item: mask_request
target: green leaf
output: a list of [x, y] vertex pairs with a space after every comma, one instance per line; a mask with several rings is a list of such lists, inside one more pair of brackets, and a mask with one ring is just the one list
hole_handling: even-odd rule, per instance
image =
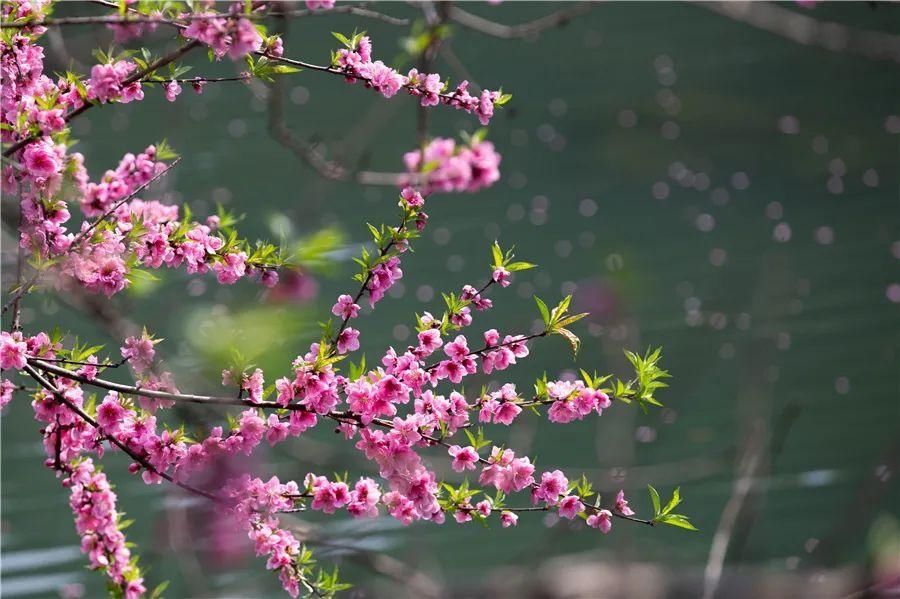
[[549, 325], [550, 321], [550, 313], [548, 307], [545, 302], [535, 295], [534, 296], [535, 300], [542, 317], [543, 321], [545, 325]]
[[685, 516], [675, 514], [671, 514], [665, 517], [659, 522], [672, 526], [693, 531], [699, 531]]
[[283, 64], [279, 64], [271, 67], [270, 72], [277, 74], [288, 74], [300, 72], [303, 70], [301, 68]]
[[579, 313], [581, 314], [572, 315], [565, 318], [557, 322], [555, 326], [563, 327], [567, 326], [584, 318], [590, 314], [588, 313]]
[[354, 48], [353, 47], [351, 40], [344, 35], [340, 33], [336, 32], [331, 32], [333, 36], [345, 46], [350, 49]]
[[537, 265], [532, 263], [522, 261], [518, 261], [507, 264], [505, 268], [511, 272], [522, 271], [538, 267]]
[[666, 515], [670, 513], [675, 507], [681, 503], [680, 492], [680, 488], [676, 488], [670, 500], [667, 504], [662, 510], [662, 515]]
[[166, 580], [157, 585], [153, 590], [150, 596], [151, 599], [161, 599], [163, 594], [168, 587], [170, 583], [168, 580]]
[[503, 266], [504, 259], [502, 250], [497, 242], [495, 241], [491, 249], [492, 250], [493, 264], [492, 263], [493, 268], [499, 268]]
[[654, 512], [654, 520], [660, 513], [660, 499], [659, 495], [657, 491], [653, 486], [648, 484], [648, 489], [651, 501], [653, 506]]
[[580, 348], [580, 340], [577, 335], [576, 335], [567, 329], [563, 328], [555, 329], [554, 333], [558, 334], [564, 337], [569, 343], [572, 349], [574, 357], [576, 356]]

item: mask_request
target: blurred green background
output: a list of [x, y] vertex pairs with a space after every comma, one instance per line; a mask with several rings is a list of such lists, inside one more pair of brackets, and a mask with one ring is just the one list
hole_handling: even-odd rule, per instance
[[[494, 238], [541, 267], [518, 275], [512, 287], [492, 293], [496, 309], [477, 317], [470, 337], [491, 326], [505, 332], [529, 330], [537, 315], [532, 294], [554, 302], [569, 292], [591, 316], [577, 329], [585, 344], [575, 363], [562, 338], [536, 342], [527, 361], [497, 377], [482, 377], [469, 386], [503, 380], [529, 388], [535, 376], [582, 368], [627, 375], [621, 348], [663, 347], [664, 365], [675, 377], [659, 398], [667, 407], [646, 414], [618, 405], [599, 417], [562, 427], [525, 414], [511, 431], [490, 429], [488, 436], [536, 456], [540, 467], [587, 473], [606, 494], [625, 488], [640, 516], [650, 509], [644, 486], [650, 481], [666, 496], [679, 485], [699, 533], [615, 523], [612, 535], [524, 514], [517, 528], [419, 524], [404, 529], [388, 518], [365, 524], [338, 518], [297, 521], [314, 532], [322, 561], [338, 563], [361, 596], [425, 596], [430, 588], [448, 594], [490, 596], [557, 563], [584, 563], [587, 572], [647, 563], [671, 575], [669, 596], [693, 596], [747, 448], [762, 446], [748, 495], [737, 515], [726, 558], [726, 577], [756, 572], [813, 581], [824, 572], [842, 572], [859, 587], [878, 581], [885, 559], [897, 565], [900, 433], [900, 70], [896, 63], [806, 47], [691, 4], [604, 4], [532, 39], [500, 40], [453, 24], [435, 69], [457, 81], [462, 70], [479, 85], [511, 92], [514, 100], [492, 121], [489, 136], [503, 156], [501, 182], [478, 194], [434, 196], [429, 202], [430, 227], [404, 260], [404, 278], [374, 314], [358, 321], [370, 362], [388, 346], [406, 347], [418, 310], [441, 311], [440, 293], [484, 281]], [[313, 337], [337, 294], [354, 289], [350, 257], [366, 239], [365, 223], [395, 222], [396, 190], [324, 179], [268, 136], [265, 89], [227, 82], [167, 103], [157, 87], [138, 105], [106, 106], [72, 123], [92, 177], [98, 177], [122, 156], [165, 138], [185, 159], [147, 198], [188, 201], [197, 216], [213, 212], [216, 201], [246, 216], [239, 229], [247, 236], [294, 242], [312, 236], [333, 251], [296, 281], [291, 298], [269, 295], [250, 282], [226, 288], [176, 271], [116, 299], [117, 311], [166, 339], [158, 348], [183, 391], [215, 392], [227, 348], [237, 346], [275, 380]], [[38, 427], [24, 398], [17, 398], [2, 416], [2, 569], [4, 597], [55, 597], [63, 584], [82, 584], [88, 598], [103, 594], [101, 576], [85, 572], [64, 491], [43, 464]], [[170, 578], [168, 596], [279, 597], [277, 582], [239, 541], [233, 557], [211, 556], [209, 524], [222, 519], [168, 488], [144, 486], [116, 455], [107, 470], [134, 525], [129, 531], [152, 585]], [[416, 142], [416, 100], [401, 95], [391, 100], [321, 73], [304, 72], [283, 78], [286, 122], [300, 138], [322, 142], [331, 155], [368, 170], [397, 171]], [[287, 55], [323, 64], [335, 43], [328, 31], [369, 30], [377, 57], [402, 65], [406, 28], [343, 14], [292, 20], [286, 38]], [[298, 480], [308, 471], [375, 475], [373, 466], [324, 425], [247, 466]], [[56, 324], [86, 339], [118, 347], [108, 317], [92, 316], [51, 293], [30, 297], [23, 317], [28, 332]], [[830, 3], [809, 9], [783, 7], [815, 18], [900, 36], [900, 6]], [[64, 47], [48, 49], [48, 65], [63, 70], [69, 58], [90, 66], [92, 47], [109, 45], [108, 31], [76, 27], [63, 30]], [[561, 8], [557, 3], [464, 4], [464, 9], [507, 24], [521, 23]], [[449, 137], [478, 126], [474, 118], [446, 108], [430, 109], [429, 135]], [[198, 53], [187, 60], [193, 75], [230, 75], [243, 66], [227, 60], [211, 65]], [[417, 6], [388, 2], [375, 7], [394, 16], [421, 19]], [[181, 412], [193, 424], [225, 422], [222, 414]], [[437, 450], [429, 458], [439, 474], [455, 477]], [[588, 586], [588, 597], [641, 595]], [[99, 8], [70, 2], [63, 13], [96, 13]], [[169, 39], [160, 31], [147, 43], [162, 49]], [[528, 589], [539, 596], [559, 596], [539, 585]]]

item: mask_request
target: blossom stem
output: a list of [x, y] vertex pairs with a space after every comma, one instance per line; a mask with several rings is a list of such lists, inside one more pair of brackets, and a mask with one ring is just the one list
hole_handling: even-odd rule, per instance
[[[414, 214], [413, 209], [405, 209], [401, 223], [392, 236], [391, 240], [380, 249], [378, 257], [379, 260], [385, 256], [396, 243], [397, 235], [401, 234]], [[337, 342], [340, 336], [349, 324], [350, 318], [349, 314], [342, 319], [341, 324], [338, 330], [331, 341], [330, 355], [333, 355], [337, 349]], [[354, 304], [358, 303], [365, 293], [372, 278], [374, 270], [374, 267], [367, 269], [367, 274], [359, 290], [353, 300]]]

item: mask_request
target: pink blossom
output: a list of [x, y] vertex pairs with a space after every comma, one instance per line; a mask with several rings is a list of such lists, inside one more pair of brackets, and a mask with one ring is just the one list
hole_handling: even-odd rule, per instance
[[499, 284], [502, 287], [508, 287], [511, 283], [511, 273], [506, 269], [502, 267], [498, 267], [493, 270], [492, 275], [492, 280]]
[[290, 432], [290, 425], [286, 422], [282, 422], [276, 414], [270, 414], [266, 421], [267, 429], [265, 434], [266, 438], [270, 445], [274, 445], [286, 439]]
[[306, 0], [306, 5], [309, 10], [317, 11], [318, 10], [329, 10], [333, 8], [335, 4], [335, 0]]
[[571, 495], [567, 495], [560, 500], [558, 506], [558, 512], [561, 518], [574, 519], [576, 516], [584, 511], [584, 506], [579, 497]]
[[462, 447], [458, 445], [453, 445], [447, 449], [449, 454], [453, 458], [451, 465], [452, 469], [457, 472], [462, 472], [465, 470], [474, 470], [479, 457], [477, 452], [473, 446]]
[[409, 186], [402, 188], [400, 196], [407, 206], [414, 208], [421, 208], [424, 204], [424, 199], [420, 192]]
[[278, 57], [282, 57], [284, 53], [283, 44], [281, 37], [275, 37], [271, 38], [265, 50], [266, 54], [270, 56]]
[[264, 381], [264, 374], [262, 370], [257, 367], [250, 376], [242, 375], [241, 388], [247, 391], [250, 399], [254, 401], [261, 401], [263, 397]]
[[513, 450], [503, 450], [494, 446], [488, 465], [483, 468], [479, 481], [482, 485], [492, 484], [498, 489], [507, 494], [520, 491], [534, 483], [534, 467], [528, 457], [516, 458]]
[[136, 67], [135, 63], [124, 61], [116, 61], [108, 64], [97, 64], [92, 67], [89, 90], [89, 95], [102, 103], [117, 100], [127, 103], [131, 101], [143, 99], [143, 92], [141, 88], [141, 84], [138, 80], [128, 84], [124, 84]]
[[9, 379], [3, 378], [5, 379], [0, 380], [0, 410], [10, 403], [13, 397], [13, 392], [18, 389], [18, 386]]
[[48, 178], [58, 174], [62, 168], [62, 162], [53, 146], [47, 141], [40, 141], [29, 144], [25, 149], [23, 153], [23, 163], [29, 175], [33, 177]]
[[87, 380], [91, 381], [95, 379], [98, 373], [98, 358], [94, 355], [90, 355], [85, 361], [88, 363], [83, 365], [75, 372], [80, 375], [85, 377]]
[[[501, 178], [499, 168], [501, 157], [491, 142], [482, 140], [472, 140], [468, 146], [459, 145], [451, 138], [435, 138], [423, 149], [417, 149], [405, 154], [403, 158], [409, 177], [401, 178], [401, 185], [416, 180], [422, 187], [424, 193], [443, 192], [474, 192], [491, 186]], [[424, 174], [420, 172], [425, 164], [429, 165], [428, 171]], [[419, 180], [424, 176], [425, 182]]]
[[3, 370], [12, 369], [22, 370], [26, 364], [26, 356], [27, 346], [24, 340], [21, 332], [15, 332], [11, 334], [5, 331], [0, 333], [0, 366]]
[[114, 433], [118, 431], [122, 425], [122, 421], [127, 412], [119, 401], [118, 393], [111, 391], [97, 408], [96, 417], [97, 421], [106, 433]]
[[145, 329], [140, 337], [127, 337], [120, 351], [123, 358], [127, 359], [136, 372], [143, 372], [149, 369], [152, 365], [155, 354], [155, 342]]
[[445, 354], [455, 362], [460, 362], [469, 354], [469, 350], [466, 339], [463, 335], [458, 335], [455, 340], [445, 345], [444, 350]]
[[334, 483], [328, 481], [324, 476], [307, 475], [308, 485], [312, 488], [313, 500], [311, 504], [311, 509], [320, 510], [327, 514], [331, 514], [351, 501], [350, 491], [345, 483], [341, 482]]
[[347, 506], [348, 513], [357, 518], [361, 518], [365, 517], [372, 518], [379, 516], [377, 507], [382, 495], [378, 486], [371, 478], [361, 478], [355, 485], [353, 490], [350, 493], [350, 501]]
[[475, 505], [475, 509], [478, 514], [483, 517], [486, 518], [490, 516], [492, 510], [492, 506], [490, 500], [482, 500]]
[[262, 43], [262, 37], [253, 23], [246, 19], [238, 19], [233, 31], [232, 36], [231, 43], [228, 49], [228, 56], [234, 60], [237, 60], [252, 52], [258, 51], [261, 47]]
[[266, 432], [266, 423], [255, 409], [249, 409], [241, 413], [238, 431], [240, 435], [241, 449], [245, 455], [249, 455], [252, 451], [262, 440]]
[[295, 391], [292, 383], [289, 378], [282, 377], [275, 381], [277, 396], [276, 400], [278, 404], [284, 407], [287, 407], [295, 397]]
[[505, 510], [501, 512], [501, 524], [503, 528], [507, 528], [516, 526], [518, 522], [518, 515], [510, 511]]
[[612, 514], [609, 510], [603, 509], [589, 515], [586, 521], [587, 525], [593, 528], [598, 528], [604, 535], [610, 532], [612, 525]]
[[165, 84], [164, 88], [165, 90], [165, 95], [166, 99], [170, 102], [174, 102], [176, 100], [177, 96], [181, 94], [182, 89], [178, 82], [173, 80]]
[[499, 404], [493, 415], [493, 422], [507, 425], [507, 426], [511, 425], [515, 418], [522, 412], [522, 408], [511, 402], [504, 402]]
[[354, 351], [359, 349], [360, 346], [359, 337], [360, 332], [350, 327], [346, 327], [339, 335], [337, 339], [337, 350], [339, 354], [343, 354]]
[[541, 476], [541, 481], [535, 490], [534, 495], [535, 499], [544, 501], [549, 505], [555, 505], [560, 495], [564, 495], [567, 491], [568, 485], [568, 480], [560, 470], [555, 470], [551, 472], [543, 472]]
[[631, 516], [636, 513], [630, 508], [626, 499], [624, 495], [624, 491], [620, 490], [617, 494], [615, 503], [615, 507], [616, 511], [625, 516]]
[[246, 274], [246, 266], [247, 254], [242, 251], [235, 253], [231, 253], [224, 255], [222, 260], [214, 262], [212, 268], [216, 273], [218, 282], [222, 284], [233, 284]]
[[419, 342], [418, 349], [423, 356], [429, 355], [442, 346], [443, 342], [439, 329], [432, 328], [418, 333], [417, 337]]
[[395, 70], [385, 65], [382, 61], [378, 60], [373, 62], [365, 63], [360, 67], [359, 72], [360, 76], [373, 88], [387, 98], [394, 96], [400, 89], [404, 82], [403, 77]]
[[336, 316], [340, 316], [342, 319], [347, 320], [358, 317], [360, 306], [354, 302], [353, 299], [350, 295], [345, 294], [340, 296], [332, 308], [331, 312]]

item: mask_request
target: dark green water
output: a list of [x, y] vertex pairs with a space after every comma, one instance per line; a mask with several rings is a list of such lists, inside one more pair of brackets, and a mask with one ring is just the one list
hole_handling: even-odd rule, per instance
[[[553, 556], [589, 550], [597, 560], [639, 560], [702, 567], [753, 423], [762, 421], [776, 441], [766, 451], [755, 492], [728, 561], [776, 570], [864, 564], [871, 556], [870, 534], [898, 515], [897, 457], [900, 422], [900, 136], [900, 69], [897, 65], [803, 47], [696, 7], [679, 4], [599, 5], [567, 27], [544, 33], [537, 42], [495, 40], [455, 26], [451, 47], [477, 83], [514, 93], [513, 103], [495, 119], [489, 135], [503, 155], [503, 181], [479, 195], [445, 195], [432, 199], [430, 229], [405, 260], [403, 286], [360, 324], [370, 359], [389, 343], [404, 345], [415, 311], [440, 310], [438, 294], [484, 278], [494, 237], [540, 267], [493, 296], [497, 308], [475, 322], [476, 329], [527, 330], [536, 316], [532, 293], [553, 301], [574, 290], [577, 305], [596, 313], [578, 332], [585, 342], [576, 366], [623, 373], [620, 347], [662, 346], [673, 384], [659, 397], [668, 408], [648, 414], [618, 406], [596, 419], [564, 427], [525, 417], [508, 442], [538, 457], [538, 465], [588, 473], [606, 493], [625, 487], [640, 515], [649, 509], [644, 486], [651, 481], [667, 495], [678, 484], [700, 533], [617, 525], [609, 537], [523, 517], [517, 530], [422, 525], [403, 530], [382, 519], [362, 533], [353, 524], [325, 520], [323, 534], [334, 542], [387, 550], [453, 588], [468, 588], [504, 565], [534, 566]], [[92, 176], [114, 166], [119, 157], [165, 137], [185, 158], [165, 184], [202, 215], [218, 200], [247, 216], [241, 228], [248, 236], [274, 237], [269, 223], [286, 218], [294, 235], [310, 234], [329, 224], [344, 229], [354, 253], [368, 222], [394, 221], [394, 190], [323, 180], [268, 138], [264, 104], [237, 83], [167, 103], [156, 90], [142, 104], [96, 109], [74, 127]], [[258, 289], [247, 283], [225, 289], [168, 272], [152, 296], [133, 295], [120, 302], [123, 311], [158, 334], [182, 390], [215, 391], [222, 347], [235, 342], [276, 378], [311, 339], [313, 322], [324, 317], [334, 295], [351, 288], [349, 263], [334, 263], [331, 275], [316, 275], [320, 293], [314, 302], [262, 307], [277, 314], [260, 330]], [[82, 582], [89, 597], [102, 592], [101, 578], [84, 570], [64, 491], [42, 464], [38, 427], [24, 398], [2, 415], [3, 584], [7, 596], [52, 597], [59, 583]], [[415, 146], [415, 101], [401, 96], [390, 100], [311, 71], [286, 81], [288, 121], [298, 134], [334, 143], [372, 170], [398, 170], [401, 154]], [[171, 578], [170, 596], [206, 593], [244, 596], [277, 595], [260, 561], [218, 567], [189, 556], [176, 541], [186, 525], [166, 511], [184, 499], [128, 476], [120, 459], [106, 468], [118, 488], [122, 508], [139, 521], [129, 530], [152, 583]], [[372, 467], [324, 426], [286, 448], [269, 454], [261, 470], [299, 479], [309, 470], [372, 474]], [[323, 63], [333, 41], [327, 31], [365, 26], [373, 36], [376, 56], [396, 57], [402, 28], [337, 15], [292, 23], [287, 54]], [[27, 329], [57, 322], [87, 339], [114, 343], [98, 324], [49, 295], [30, 298]], [[900, 35], [900, 8], [850, 4], [823, 6], [808, 14]], [[564, 341], [552, 338], [535, 345], [527, 362], [504, 374], [506, 379], [527, 387], [535, 375], [574, 367]], [[510, 24], [553, 11], [551, 4], [466, 7]], [[472, 119], [445, 109], [432, 109], [430, 133], [445, 136], [475, 125]], [[66, 38], [70, 54], [88, 63], [90, 47], [107, 38], [71, 28]], [[345, 558], [348, 576], [363, 588], [392, 589], [383, 578]], [[195, 55], [193, 76], [229, 72], [230, 64], [211, 67]], [[385, 12], [412, 16], [410, 6], [390, 3]], [[439, 72], [459, 76], [443, 62]]]

